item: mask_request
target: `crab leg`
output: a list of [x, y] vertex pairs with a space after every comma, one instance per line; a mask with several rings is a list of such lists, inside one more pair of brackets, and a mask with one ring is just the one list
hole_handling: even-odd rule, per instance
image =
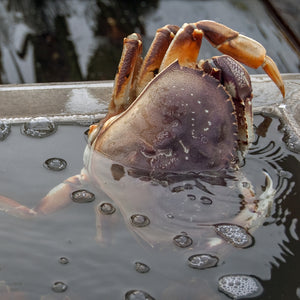
[[173, 39], [179, 28], [178, 26], [174, 25], [167, 25], [158, 29], [155, 36], [153, 41], [145, 57], [138, 76], [138, 80], [136, 88], [137, 90], [137, 96], [144, 88], [157, 74], [161, 65], [161, 63], [170, 44]]
[[284, 85], [279, 71], [274, 61], [270, 57], [266, 55], [266, 50], [260, 43], [233, 30], [221, 24], [211, 21], [200, 21], [195, 23], [195, 26], [202, 31], [209, 42], [221, 52], [229, 55], [238, 61], [252, 68], [257, 68], [261, 66], [278, 87], [284, 98], [285, 94]]
[[115, 83], [113, 91], [112, 99], [109, 105], [108, 113], [105, 120], [125, 110], [131, 103], [136, 96], [134, 92], [135, 90], [136, 81], [135, 79], [141, 65], [142, 60], [141, 56], [142, 48], [142, 44], [140, 35], [133, 33], [124, 39], [123, 46], [123, 50], [119, 65], [118, 67], [118, 71], [115, 77]]
[[81, 187], [81, 182], [84, 178], [85, 174], [79, 174], [81, 175], [76, 175], [69, 178], [49, 191], [49, 193], [43, 198], [41, 200], [36, 207], [32, 208], [22, 205], [18, 202], [10, 198], [0, 195], [0, 211], [4, 211], [9, 214], [14, 216], [26, 218], [34, 217], [38, 215], [46, 215], [57, 211], [71, 203], [70, 193]]
[[198, 55], [201, 45], [203, 34], [202, 30], [197, 29], [194, 24], [188, 24], [186, 23], [180, 28], [175, 37], [170, 45], [162, 62], [160, 68], [160, 72], [176, 60], [178, 60], [180, 65], [194, 68], [196, 64]]
[[103, 123], [111, 117], [120, 113], [126, 109], [140, 93], [144, 88], [155, 76], [158, 72], [160, 66], [166, 52], [179, 27], [175, 25], [166, 25], [158, 30], [144, 61], [143, 61], [141, 56], [142, 48], [142, 43], [140, 35], [134, 33], [125, 38], [123, 44], [123, 50], [115, 79], [115, 83], [112, 98], [110, 102], [108, 114], [102, 122]]

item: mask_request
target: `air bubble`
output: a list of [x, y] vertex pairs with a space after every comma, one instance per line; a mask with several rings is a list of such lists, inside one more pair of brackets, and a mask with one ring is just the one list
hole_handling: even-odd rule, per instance
[[68, 287], [64, 282], [62, 282], [58, 281], [58, 282], [53, 283], [52, 288], [53, 291], [57, 293], [61, 293], [66, 291]]
[[99, 206], [99, 211], [103, 214], [105, 215], [109, 215], [113, 214], [116, 210], [115, 208], [111, 203], [105, 202], [106, 203], [101, 203]]
[[188, 264], [191, 268], [200, 269], [205, 269], [209, 268], [214, 267], [217, 265], [219, 260], [218, 257], [210, 255], [211, 254], [197, 254], [190, 256], [188, 259]]
[[258, 296], [262, 293], [263, 289], [260, 283], [255, 277], [248, 275], [225, 275], [220, 278], [218, 282], [218, 286], [220, 291], [224, 293], [233, 299], [237, 299], [257, 297]]
[[242, 182], [242, 187], [244, 188], [248, 188], [249, 190], [250, 186], [250, 183], [246, 181], [244, 182]]
[[150, 220], [147, 216], [138, 214], [134, 214], [136, 215], [132, 215], [130, 219], [131, 219], [131, 224], [137, 227], [144, 227], [150, 224]]
[[51, 135], [55, 133], [57, 129], [57, 125], [55, 123], [44, 117], [37, 117], [28, 122], [23, 124], [21, 128], [21, 133], [28, 136], [38, 138], [43, 138]]
[[174, 215], [170, 213], [168, 213], [167, 215], [166, 213], [166, 217], [170, 219], [174, 219]]
[[11, 127], [11, 125], [4, 122], [0, 121], [0, 141], [1, 141], [5, 140], [10, 133]]
[[188, 199], [194, 201], [192, 200], [196, 200], [196, 196], [192, 194], [189, 194], [187, 195]]
[[150, 271], [150, 267], [147, 265], [141, 262], [135, 262], [135, 270], [140, 273], [146, 273]]
[[75, 191], [71, 194], [71, 198], [74, 202], [79, 203], [86, 203], [91, 202], [95, 200], [95, 195], [92, 193], [84, 189]]
[[186, 190], [190, 190], [193, 189], [193, 185], [188, 183], [187, 182], [184, 186], [185, 191]]
[[60, 257], [59, 259], [59, 263], [62, 264], [68, 264], [69, 263], [69, 259], [66, 257]]
[[254, 241], [254, 239], [246, 230], [246, 229], [240, 226], [232, 224], [215, 224], [215, 229], [217, 234], [221, 236], [224, 240], [232, 244], [236, 247], [241, 248], [246, 248], [252, 245]]
[[205, 205], [211, 205], [213, 201], [208, 197], [204, 196], [203, 195], [200, 199], [201, 203]]
[[181, 248], [185, 248], [191, 246], [193, 242], [193, 240], [186, 234], [182, 234], [175, 236], [173, 239], [174, 244], [179, 247]]
[[184, 186], [177, 186], [173, 188], [172, 188], [171, 192], [176, 193], [184, 191], [185, 187], [184, 189]]
[[44, 162], [43, 166], [48, 169], [54, 171], [59, 171], [63, 170], [67, 167], [67, 163], [64, 159], [58, 158], [49, 158]]
[[125, 300], [155, 300], [152, 296], [148, 294], [148, 293], [141, 290], [129, 290], [125, 295]]

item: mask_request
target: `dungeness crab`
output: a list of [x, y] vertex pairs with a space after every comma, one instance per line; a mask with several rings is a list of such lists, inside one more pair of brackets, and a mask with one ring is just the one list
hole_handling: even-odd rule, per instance
[[[107, 116], [98, 124], [90, 126], [89, 143], [84, 154], [84, 168], [81, 174], [69, 178], [49, 192], [35, 208], [30, 209], [7, 197], [0, 196], [1, 208], [12, 215], [33, 216], [51, 213], [71, 202], [70, 194], [76, 190], [84, 188], [85, 182], [93, 183], [109, 195], [121, 212], [128, 226], [144, 240], [153, 246], [161, 242], [170, 242], [179, 247], [192, 247], [193, 241], [207, 237], [206, 243], [200, 243], [203, 249], [221, 244], [224, 240], [238, 247], [247, 247], [252, 243], [250, 233], [259, 225], [266, 215], [273, 196], [272, 181], [267, 173], [265, 191], [257, 198], [250, 183], [239, 170], [239, 159], [245, 154], [253, 136], [252, 111], [251, 105], [252, 95], [250, 76], [240, 62], [255, 69], [261, 66], [277, 85], [284, 97], [284, 86], [278, 69], [261, 44], [221, 24], [211, 21], [201, 21], [191, 24], [185, 24], [180, 28], [171, 24], [159, 29], [145, 59], [141, 58], [142, 44], [140, 36], [134, 33], [125, 38], [123, 51]], [[225, 214], [223, 207], [221, 212], [204, 210], [183, 197], [181, 191], [185, 191], [190, 199], [196, 197], [209, 204], [213, 200], [232, 199], [242, 207], [239, 212]], [[203, 35], [215, 47], [226, 55], [196, 63]], [[111, 203], [100, 203], [102, 213], [112, 213], [114, 209]], [[213, 228], [215, 239], [211, 239], [211, 233], [204, 234], [206, 228]]]

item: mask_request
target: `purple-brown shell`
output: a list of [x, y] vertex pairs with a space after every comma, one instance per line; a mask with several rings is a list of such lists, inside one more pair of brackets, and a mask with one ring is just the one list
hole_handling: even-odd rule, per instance
[[180, 66], [178, 62], [175, 62], [155, 77], [128, 109], [108, 125], [104, 127], [93, 143], [95, 150], [101, 152], [112, 159], [127, 166], [152, 171], [174, 172], [179, 171], [195, 171], [216, 170], [229, 167], [236, 157], [236, 140], [237, 130], [236, 119], [233, 104], [230, 96], [218, 80], [200, 70]]

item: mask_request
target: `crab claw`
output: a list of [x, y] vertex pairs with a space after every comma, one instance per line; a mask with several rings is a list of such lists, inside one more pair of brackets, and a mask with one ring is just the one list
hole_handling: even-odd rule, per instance
[[261, 66], [264, 70], [274, 82], [280, 90], [284, 98], [285, 95], [285, 88], [279, 71], [274, 61], [270, 57], [266, 55], [266, 49], [258, 42], [233, 30], [226, 26], [212, 21], [205, 20], [195, 23], [197, 28], [202, 30], [208, 41], [222, 53], [229, 55], [238, 61], [252, 68], [257, 68]]

